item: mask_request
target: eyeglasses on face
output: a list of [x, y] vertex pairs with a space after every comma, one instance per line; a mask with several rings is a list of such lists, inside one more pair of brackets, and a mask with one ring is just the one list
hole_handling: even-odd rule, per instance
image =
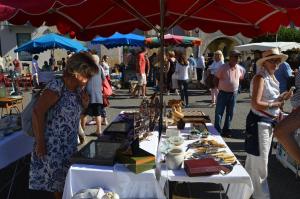
[[239, 58], [239, 55], [231, 55], [229, 56], [237, 59]]
[[266, 61], [269, 62], [269, 63], [277, 65], [281, 63], [281, 59], [270, 59]]

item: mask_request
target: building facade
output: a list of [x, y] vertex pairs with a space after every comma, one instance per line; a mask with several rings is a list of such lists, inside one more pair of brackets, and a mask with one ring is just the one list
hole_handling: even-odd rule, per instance
[[[10, 24], [6, 22], [0, 22], [0, 55], [8, 61], [17, 58], [24, 64], [31, 64], [32, 54], [25, 52], [15, 53], [14, 50], [24, 43], [41, 36], [41, 35], [57, 31], [55, 27], [42, 26], [38, 28], [33, 27], [29, 24], [19, 26]], [[178, 27], [176, 27], [167, 32], [171, 34], [184, 35], [198, 37], [202, 39], [202, 43], [199, 47], [187, 48], [174, 47], [176, 50], [185, 51], [187, 55], [193, 53], [197, 57], [201, 54], [207, 55], [217, 50], [222, 50], [225, 57], [227, 56], [229, 51], [236, 45], [248, 44], [251, 39], [245, 37], [240, 34], [233, 36], [227, 36], [218, 31], [214, 33], [205, 33], [198, 29], [190, 31], [186, 31]], [[92, 45], [89, 41], [85, 45], [89, 48], [97, 51], [100, 56], [107, 55], [110, 57], [110, 65], [118, 64], [124, 62], [123, 58], [128, 50], [121, 47], [118, 48], [108, 49], [101, 45]], [[50, 57], [50, 50], [49, 50], [39, 54], [39, 65], [42, 66], [44, 61], [48, 61]], [[66, 50], [60, 49], [56, 49], [54, 53], [56, 61], [61, 60], [62, 57], [66, 57]], [[155, 36], [155, 31], [149, 31], [145, 32], [137, 30], [133, 33], [149, 36]], [[158, 52], [158, 49], [151, 49], [149, 55], [154, 52]]]

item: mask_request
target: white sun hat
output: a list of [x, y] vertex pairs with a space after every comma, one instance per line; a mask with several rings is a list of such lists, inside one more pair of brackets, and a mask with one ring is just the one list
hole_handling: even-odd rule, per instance
[[281, 59], [281, 60], [280, 64], [287, 60], [288, 56], [288, 55], [281, 53], [280, 52], [278, 48], [273, 48], [263, 52], [262, 54], [262, 58], [258, 59], [256, 63], [256, 64], [258, 67], [262, 67], [263, 63], [267, 60], [272, 59]]

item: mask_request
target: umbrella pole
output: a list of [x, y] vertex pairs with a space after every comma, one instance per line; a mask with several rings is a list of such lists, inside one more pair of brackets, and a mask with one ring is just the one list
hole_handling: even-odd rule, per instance
[[163, 92], [164, 84], [163, 80], [164, 58], [164, 36], [165, 30], [164, 26], [165, 8], [165, 2], [164, 0], [160, 0], [160, 26], [159, 34], [160, 40], [160, 55], [159, 53], [160, 67], [159, 71], [160, 73], [160, 79], [159, 83], [160, 93], [160, 108], [159, 127], [159, 140], [160, 140], [162, 132], [163, 126]]

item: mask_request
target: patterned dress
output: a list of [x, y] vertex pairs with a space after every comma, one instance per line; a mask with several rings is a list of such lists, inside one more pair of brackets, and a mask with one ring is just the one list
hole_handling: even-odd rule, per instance
[[46, 147], [46, 156], [43, 158], [37, 158], [35, 151], [32, 152], [29, 176], [29, 189], [42, 190], [53, 192], [62, 192], [64, 187], [65, 179], [68, 170], [70, 166], [70, 162], [69, 160], [71, 156], [77, 149], [77, 140], [78, 126], [80, 119], [80, 114], [82, 110], [81, 99], [79, 91], [80, 90], [72, 91], [67, 90], [62, 79], [55, 79], [48, 83], [46, 88], [55, 92], [59, 95], [59, 99], [55, 105], [48, 110], [46, 117], [44, 134]]

